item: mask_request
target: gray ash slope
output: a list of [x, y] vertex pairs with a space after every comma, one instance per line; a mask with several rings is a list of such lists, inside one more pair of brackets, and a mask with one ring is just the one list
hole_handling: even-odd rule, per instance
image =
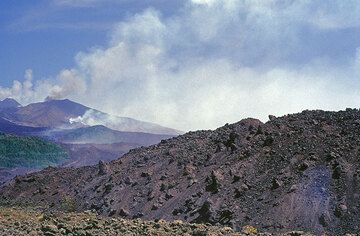
[[101, 163], [97, 166], [78, 168], [48, 168], [43, 171], [16, 178], [6, 186], [0, 189], [0, 199], [3, 204], [27, 204], [49, 206], [54, 209], [60, 209], [69, 199], [75, 203], [77, 210], [96, 209], [100, 214], [130, 218], [180, 220], [201, 223], [205, 222], [229, 225], [237, 229], [244, 225], [251, 225], [268, 232], [283, 232], [293, 230], [302, 230], [317, 233], [327, 232], [338, 235], [351, 232], [359, 232], [360, 222], [360, 152], [360, 111], [353, 109], [337, 112], [309, 111], [277, 118], [271, 117], [270, 121], [264, 124], [254, 119], [248, 119], [210, 131], [197, 131], [164, 141], [154, 146], [132, 150], [123, 157], [108, 164]]

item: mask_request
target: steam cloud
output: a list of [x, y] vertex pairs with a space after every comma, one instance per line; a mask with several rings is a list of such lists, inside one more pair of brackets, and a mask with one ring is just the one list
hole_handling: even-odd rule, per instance
[[112, 128], [122, 122], [121, 118], [103, 113], [96, 111], [92, 109], [88, 109], [83, 116], [79, 116], [75, 118], [70, 118], [69, 120], [70, 124], [73, 124], [80, 123], [84, 125], [90, 126], [103, 125]]
[[24, 83], [17, 80], [14, 81], [12, 87], [8, 88], [0, 87], [0, 100], [9, 97], [13, 98], [24, 104], [44, 100], [44, 98], [53, 99], [61, 99], [75, 94], [78, 96], [83, 94], [86, 90], [86, 84], [84, 79], [79, 75], [75, 69], [69, 70], [65, 70], [61, 71], [54, 81], [49, 79], [50, 80], [37, 80], [34, 85], [33, 78], [33, 71], [29, 69], [25, 71], [24, 79]]
[[175, 15], [165, 18], [157, 10], [149, 9], [136, 15], [126, 21], [118, 23], [111, 32], [111, 39], [105, 48], [97, 48], [87, 52], [81, 52], [76, 55], [76, 64], [73, 69], [61, 71], [56, 78], [48, 80], [38, 80], [33, 84], [31, 70], [27, 71], [24, 82], [14, 81], [12, 88], [0, 88], [0, 97], [14, 97], [24, 103], [43, 99], [47, 96], [58, 98], [68, 97], [103, 111], [122, 116], [127, 116], [158, 123], [182, 130], [212, 128], [250, 116], [265, 120], [268, 114], [280, 115], [305, 109], [319, 109], [334, 110], [358, 106], [360, 99], [360, 85], [358, 81], [360, 69], [360, 49], [350, 48], [351, 54], [334, 56], [326, 53], [336, 51], [336, 45], [321, 51], [324, 36], [335, 43], [340, 41], [339, 31], [359, 28], [359, 4], [355, 1], [347, 1], [345, 6], [342, 1], [280, 1], [194, 0], [185, 3], [184, 7]]

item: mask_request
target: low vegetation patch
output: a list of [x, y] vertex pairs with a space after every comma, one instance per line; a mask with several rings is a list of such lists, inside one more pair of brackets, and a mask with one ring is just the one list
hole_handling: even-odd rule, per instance
[[49, 166], [54, 166], [64, 161], [68, 158], [68, 154], [62, 148], [57, 145], [41, 139], [36, 137], [22, 137], [0, 133], [0, 167], [11, 168], [21, 167], [32, 168], [43, 168]]

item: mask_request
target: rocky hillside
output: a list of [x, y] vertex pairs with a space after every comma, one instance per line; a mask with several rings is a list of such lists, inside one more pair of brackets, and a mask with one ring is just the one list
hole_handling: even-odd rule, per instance
[[0, 198], [3, 204], [16, 204], [49, 206], [53, 209], [60, 209], [64, 202], [72, 202], [75, 210], [95, 209], [99, 214], [129, 218], [179, 220], [195, 223], [204, 223], [228, 225], [237, 230], [241, 229], [244, 225], [253, 225], [263, 231], [274, 232], [285, 232], [291, 230], [301, 230], [318, 234], [329, 232], [336, 235], [352, 232], [359, 232], [360, 222], [360, 167], [360, 110], [347, 109], [339, 112], [309, 111], [277, 118], [270, 116], [270, 121], [264, 124], [254, 119], [246, 119], [234, 124], [224, 126], [216, 130], [191, 132], [150, 147], [133, 150], [120, 159], [107, 164], [101, 163], [97, 166], [74, 169], [70, 168], [61, 169], [49, 168], [41, 172], [17, 178], [0, 190]]

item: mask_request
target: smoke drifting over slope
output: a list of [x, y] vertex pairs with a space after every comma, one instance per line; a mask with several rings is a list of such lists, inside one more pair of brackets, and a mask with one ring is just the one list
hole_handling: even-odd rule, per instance
[[360, 42], [347, 42], [341, 35], [345, 32], [351, 36], [359, 36], [359, 4], [355, 1], [348, 1], [345, 5], [340, 1], [309, 2], [305, 1], [257, 1], [193, 0], [186, 3], [174, 16], [165, 17], [155, 9], [149, 9], [115, 25], [109, 34], [110, 38], [108, 45], [94, 48], [86, 52], [81, 52], [76, 55], [74, 68], [61, 71], [54, 79], [32, 81], [32, 73], [27, 72], [23, 83], [15, 81], [12, 88], [0, 88], [0, 98], [12, 96], [23, 103], [42, 99], [47, 96], [58, 98], [68, 97], [115, 115], [127, 116], [158, 123], [183, 130], [211, 128], [249, 116], [264, 119], [270, 113], [280, 114], [315, 108], [335, 110], [350, 106], [356, 107], [360, 100], [358, 77], [360, 70], [360, 54], [357, 48]]
[[78, 96], [82, 96], [86, 89], [86, 84], [84, 79], [78, 74], [76, 70], [62, 70], [57, 77], [53, 80], [50, 79], [46, 80], [33, 80], [33, 71], [29, 69], [25, 71], [24, 79], [23, 83], [15, 79], [11, 88], [7, 88], [0, 87], [0, 98], [5, 98], [10, 97], [15, 99], [19, 101], [24, 104], [41, 101], [45, 98], [50, 99], [61, 99], [75, 94]]

